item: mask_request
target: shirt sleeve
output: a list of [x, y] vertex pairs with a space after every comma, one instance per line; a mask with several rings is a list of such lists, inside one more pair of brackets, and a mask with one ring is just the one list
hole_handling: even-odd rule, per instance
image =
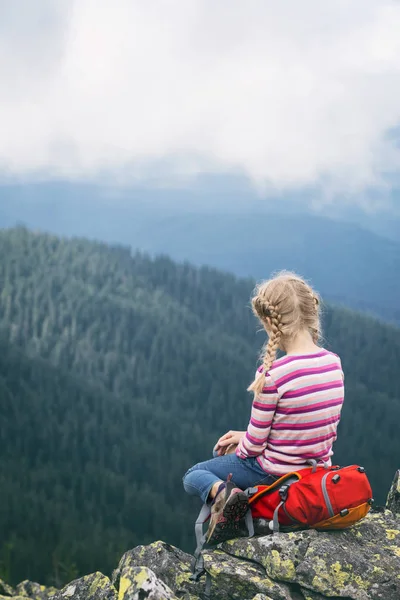
[[260, 455], [266, 447], [271, 427], [275, 413], [279, 397], [278, 391], [274, 382], [268, 373], [266, 375], [263, 389], [253, 401], [250, 421], [245, 435], [240, 442], [236, 450], [236, 455], [243, 459]]

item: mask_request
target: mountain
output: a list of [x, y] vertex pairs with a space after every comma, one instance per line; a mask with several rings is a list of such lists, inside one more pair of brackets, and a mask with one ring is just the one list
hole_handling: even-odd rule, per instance
[[209, 264], [240, 276], [250, 276], [260, 279], [267, 277], [269, 273], [283, 269], [298, 271], [312, 282], [330, 302], [342, 304], [358, 310], [366, 311], [399, 324], [400, 320], [400, 280], [393, 275], [400, 271], [400, 244], [379, 237], [353, 225], [313, 216], [295, 215], [260, 214], [224, 215], [219, 214], [197, 215], [183, 214], [178, 217], [159, 219], [155, 217], [144, 226], [142, 222], [134, 234], [135, 244], [142, 250], [154, 253], [166, 252], [177, 260], [189, 260], [195, 265]]
[[[210, 269], [176, 263], [165, 257], [151, 258], [123, 247], [35, 233], [22, 227], [0, 232], [0, 477], [2, 492], [0, 511], [0, 575], [14, 582], [25, 577], [57, 585], [98, 568], [107, 573], [123, 550], [160, 538], [187, 550], [193, 550], [192, 526], [199, 502], [183, 493], [181, 478], [189, 466], [209, 456], [216, 438], [226, 430], [246, 427], [252, 398], [244, 391], [252, 379], [263, 338], [249, 309], [249, 298], [254, 282]], [[324, 313], [325, 346], [340, 354], [346, 377], [346, 399], [334, 459], [341, 464], [357, 463], [365, 465], [378, 503], [383, 502], [399, 457], [400, 384], [397, 373], [400, 356], [400, 330], [351, 311], [326, 306]]]
[[[325, 297], [332, 302], [367, 312], [400, 325], [400, 280], [395, 275], [400, 269], [400, 236], [396, 241], [377, 235], [350, 222], [300, 211], [295, 201], [264, 204], [251, 196], [245, 200], [248, 189], [243, 186], [231, 194], [231, 204], [225, 188], [214, 189], [214, 197], [206, 198], [202, 190], [160, 190], [138, 189], [122, 192], [117, 197], [113, 191], [89, 185], [63, 185], [54, 183], [22, 187], [12, 186], [0, 188], [0, 226], [11, 226], [20, 221], [36, 229], [64, 235], [76, 235], [129, 246], [154, 255], [166, 254], [179, 261], [188, 261], [199, 266], [205, 264], [245, 277], [264, 278], [271, 272], [284, 268], [296, 270], [312, 281]], [[394, 214], [390, 224], [399, 232]], [[383, 215], [369, 220], [382, 222]], [[333, 215], [332, 208], [326, 207], [326, 214]], [[358, 213], [349, 213], [349, 218], [354, 219]], [[363, 223], [368, 222], [364, 214]]]

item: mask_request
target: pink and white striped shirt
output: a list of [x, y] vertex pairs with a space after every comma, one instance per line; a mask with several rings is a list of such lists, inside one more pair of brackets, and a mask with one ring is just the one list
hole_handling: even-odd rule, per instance
[[[255, 456], [264, 471], [274, 474], [283, 474], [309, 466], [306, 460], [313, 459], [331, 464], [332, 446], [336, 438], [336, 433], [344, 397], [344, 379], [340, 357], [322, 348], [319, 353], [304, 355], [289, 355], [275, 361], [266, 375], [263, 390], [253, 402], [249, 426], [236, 451], [237, 456], [244, 459]], [[257, 372], [263, 372], [261, 367]]]

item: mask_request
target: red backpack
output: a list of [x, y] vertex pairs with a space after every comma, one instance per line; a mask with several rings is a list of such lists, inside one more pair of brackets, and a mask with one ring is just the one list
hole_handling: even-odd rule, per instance
[[337, 466], [304, 468], [297, 472], [290, 473], [282, 477], [269, 486], [260, 486], [247, 490], [249, 497], [249, 504], [253, 520], [266, 520], [271, 530], [275, 532], [281, 530], [290, 529], [311, 528], [321, 530], [347, 528], [366, 516], [373, 503], [371, 487], [363, 467], [354, 465], [341, 468]]

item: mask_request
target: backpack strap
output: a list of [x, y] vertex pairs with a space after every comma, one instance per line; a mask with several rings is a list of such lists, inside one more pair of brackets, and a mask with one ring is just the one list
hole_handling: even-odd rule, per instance
[[211, 598], [211, 590], [212, 580], [211, 576], [207, 571], [206, 573], [206, 579], [204, 593], [204, 600], [210, 600]]
[[253, 537], [255, 532], [254, 531], [254, 526], [253, 519], [251, 511], [251, 509], [249, 508], [245, 515], [245, 523], [248, 531], [249, 537]]
[[306, 462], [312, 466], [312, 473], [315, 473], [317, 469], [318, 464], [321, 463], [323, 464], [324, 468], [325, 469], [329, 469], [329, 466], [327, 462], [321, 460], [317, 461], [314, 459], [310, 459], [306, 461]]
[[204, 504], [201, 509], [197, 519], [195, 523], [196, 547], [196, 552], [201, 551], [205, 542], [207, 536], [203, 532], [203, 526], [209, 517], [211, 513], [211, 509], [209, 505]]
[[206, 538], [206, 533], [203, 532], [203, 528], [204, 524], [208, 519], [211, 513], [211, 507], [205, 503], [201, 509], [195, 524], [196, 548], [191, 566], [192, 570], [192, 574], [189, 579], [197, 583], [202, 575], [205, 575], [206, 580], [205, 581], [204, 600], [210, 600], [211, 596], [211, 588], [212, 582], [211, 575], [204, 569], [204, 559], [202, 553]]
[[192, 574], [190, 579], [197, 582], [202, 575], [203, 575], [205, 571], [204, 566], [204, 560], [202, 554], [203, 547], [205, 543], [206, 539], [206, 535], [203, 531], [203, 526], [211, 514], [211, 510], [209, 505], [204, 504], [199, 514], [195, 524], [196, 548], [194, 555], [194, 559], [192, 563]]
[[274, 533], [278, 533], [280, 530], [279, 519], [278, 517], [280, 508], [284, 503], [283, 499], [278, 505], [274, 511], [273, 518], [269, 525], [273, 532]]
[[282, 487], [286, 482], [292, 483], [301, 479], [302, 477], [301, 472], [291, 472], [282, 476], [278, 479], [268, 486], [262, 486], [262, 485], [245, 490], [245, 492], [249, 498], [249, 504], [251, 504], [263, 496], [270, 493], [278, 488]]

